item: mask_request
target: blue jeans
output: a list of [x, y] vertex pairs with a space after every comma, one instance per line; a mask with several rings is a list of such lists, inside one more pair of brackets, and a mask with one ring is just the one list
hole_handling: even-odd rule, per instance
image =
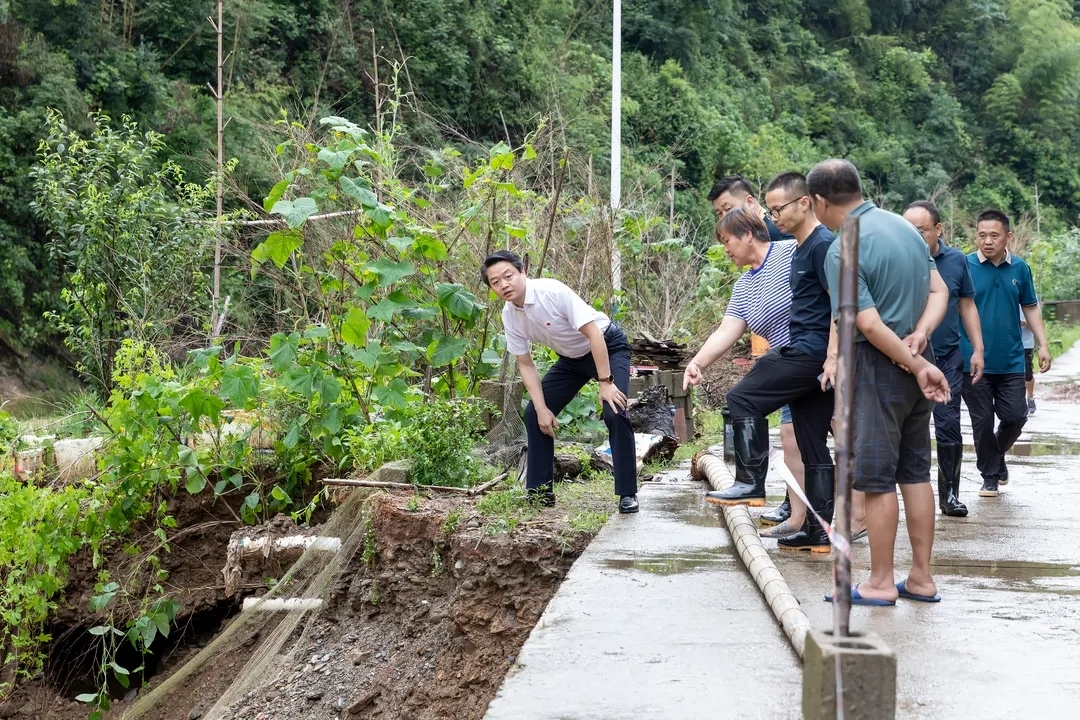
[[[603, 417], [609, 431], [609, 439], [612, 455], [616, 494], [622, 496], [637, 494], [637, 474], [634, 432], [626, 410], [613, 411], [607, 403], [603, 403]], [[597, 379], [597, 371], [591, 353], [579, 358], [559, 357], [542, 380], [543, 396], [548, 409], [557, 416], [589, 381]], [[532, 489], [553, 485], [554, 469], [554, 439], [540, 431], [535, 405], [531, 400], [526, 407], [525, 416], [528, 443], [527, 460], [527, 488]], [[625, 394], [629, 393], [631, 359], [629, 342], [619, 325], [612, 323], [604, 333], [611, 371], [617, 387]]]

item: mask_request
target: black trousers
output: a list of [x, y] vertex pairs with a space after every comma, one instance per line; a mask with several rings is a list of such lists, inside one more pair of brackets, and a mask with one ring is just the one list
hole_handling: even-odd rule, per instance
[[[984, 479], [1004, 476], [1004, 453], [1008, 451], [1019, 437], [1027, 419], [1027, 410], [1024, 372], [1007, 374], [985, 374], [978, 383], [972, 384], [970, 373], [964, 373], [963, 399], [968, 408], [972, 425], [978, 468]], [[995, 414], [1000, 421], [996, 432], [994, 426]]]
[[834, 408], [834, 391], [822, 392], [818, 378], [823, 370], [823, 361], [793, 348], [785, 347], [772, 350], [758, 360], [748, 374], [728, 392], [726, 403], [732, 419], [764, 417], [786, 405], [790, 407], [794, 430], [804, 465], [831, 465], [833, 461], [827, 444]]
[[960, 403], [965, 384], [965, 376], [963, 372], [963, 358], [958, 348], [947, 353], [943, 358], [935, 360], [935, 364], [943, 373], [950, 387], [951, 397], [949, 403], [935, 403], [933, 414], [935, 429], [935, 439], [940, 444], [962, 444]]
[[[560, 356], [541, 381], [546, 407], [557, 416], [590, 380], [597, 380], [597, 370], [591, 353], [579, 358], [569, 358]], [[603, 403], [603, 417], [608, 429], [612, 456], [616, 495], [635, 495], [637, 491], [637, 475], [634, 432], [626, 410], [614, 412], [607, 403]], [[528, 446], [527, 487], [531, 489], [553, 485], [554, 469], [554, 439], [540, 431], [534, 403], [530, 400], [525, 412]], [[630, 347], [624, 332], [613, 322], [604, 333], [611, 371], [617, 387], [625, 394], [629, 395], [630, 367]]]

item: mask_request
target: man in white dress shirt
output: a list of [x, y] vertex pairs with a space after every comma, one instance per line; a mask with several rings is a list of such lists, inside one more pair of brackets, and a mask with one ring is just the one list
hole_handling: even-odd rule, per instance
[[[527, 490], [532, 497], [549, 506], [555, 503], [553, 484], [556, 417], [590, 380], [598, 380], [604, 420], [608, 428], [612, 455], [616, 494], [620, 496], [619, 513], [638, 512], [636, 462], [633, 430], [626, 409], [630, 372], [630, 347], [624, 332], [603, 313], [595, 310], [563, 283], [553, 279], [527, 277], [520, 257], [510, 251], [499, 251], [486, 258], [483, 265], [483, 280], [505, 301], [502, 316], [508, 351], [516, 356], [523, 382], [530, 396], [525, 415], [528, 440]], [[542, 380], [529, 353], [531, 342], [552, 348], [560, 356]]]

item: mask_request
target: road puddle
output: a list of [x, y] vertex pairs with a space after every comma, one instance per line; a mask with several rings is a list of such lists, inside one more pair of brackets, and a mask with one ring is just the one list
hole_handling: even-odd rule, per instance
[[654, 556], [631, 558], [609, 558], [602, 561], [606, 567], [623, 570], [638, 570], [657, 575], [672, 575], [711, 569], [715, 569], [719, 565], [728, 565], [736, 562], [734, 555], [720, 551], [693, 551], [684, 553], [663, 554]]

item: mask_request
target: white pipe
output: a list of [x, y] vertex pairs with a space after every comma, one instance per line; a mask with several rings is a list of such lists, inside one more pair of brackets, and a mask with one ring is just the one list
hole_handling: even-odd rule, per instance
[[[317, 536], [288, 536], [275, 539], [273, 545], [274, 550], [279, 552], [297, 548], [305, 550], [310, 549], [319, 551], [336, 553], [340, 550], [342, 543], [340, 538]], [[264, 536], [256, 538], [242, 537], [237, 542], [237, 547], [245, 554], [253, 554], [264, 551], [268, 542], [268, 538]]]
[[[727, 506], [722, 508], [729, 532], [739, 554], [774, 615], [781, 625], [799, 658], [803, 659], [806, 635], [812, 626], [796, 598], [764, 548], [755, 525], [746, 506]], [[694, 475], [702, 477], [716, 490], [726, 489], [734, 483], [734, 477], [722, 459], [711, 454], [702, 453], [694, 458], [695, 470]]]
[[244, 611], [250, 610], [263, 611], [306, 611], [317, 610], [321, 608], [323, 600], [315, 598], [275, 598], [265, 599], [257, 597], [249, 597], [244, 599], [242, 607]]
[[612, 226], [611, 267], [613, 291], [621, 291], [621, 254], [618, 248], [615, 228], [616, 212], [621, 202], [621, 0], [613, 0], [612, 45], [611, 160], [610, 191]]

